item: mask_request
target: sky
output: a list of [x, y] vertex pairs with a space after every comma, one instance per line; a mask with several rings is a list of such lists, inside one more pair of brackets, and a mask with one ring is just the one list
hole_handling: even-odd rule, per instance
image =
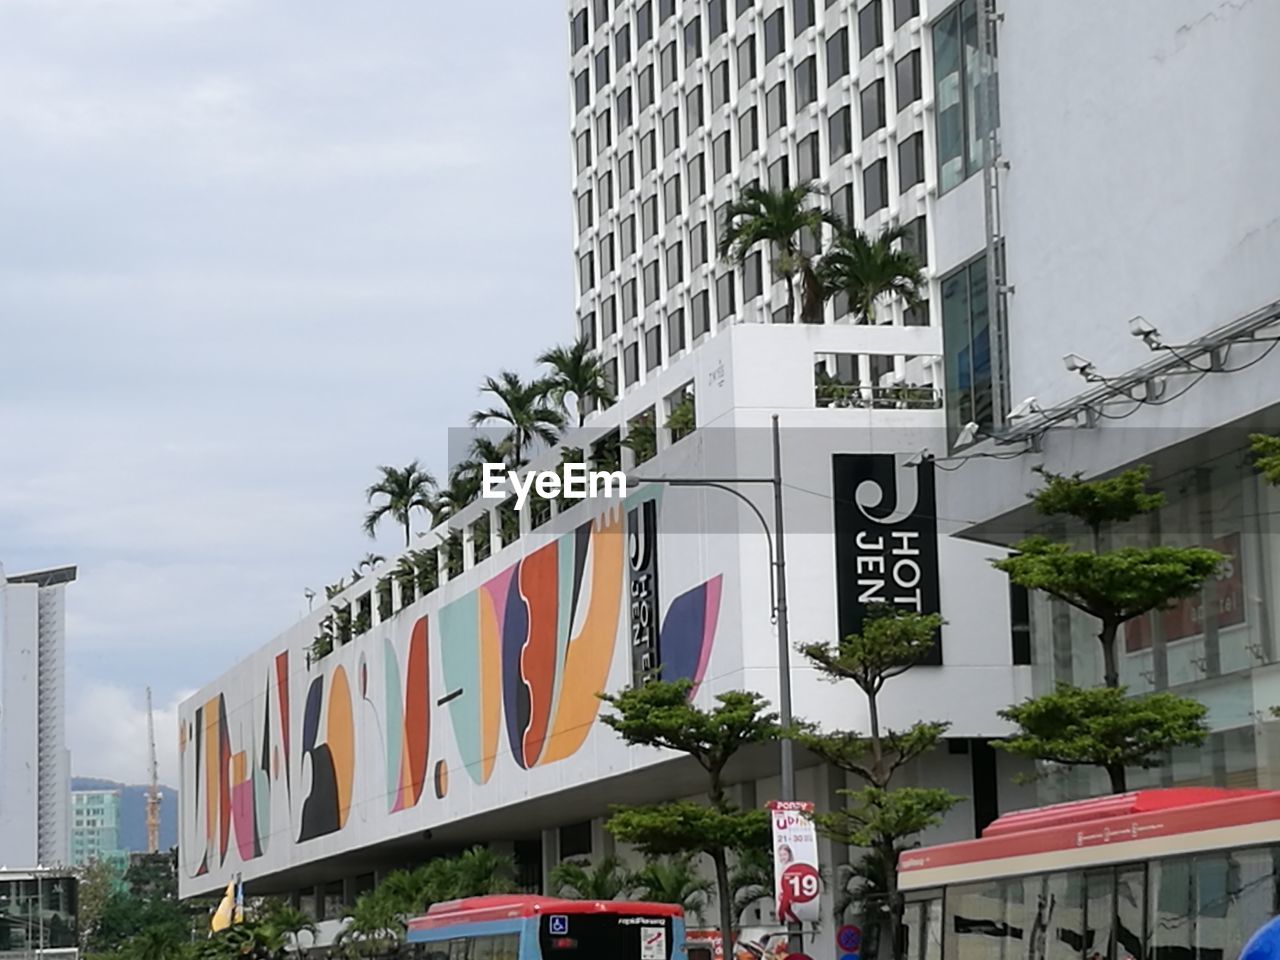
[[337, 581], [371, 549], [388, 554], [398, 543], [391, 526], [375, 545], [361, 532], [365, 489], [382, 463], [402, 465], [418, 457], [439, 474], [447, 469], [446, 432], [480, 404], [477, 384], [503, 367], [531, 373], [536, 353], [573, 335], [565, 17], [557, 0], [494, 0], [482, 13], [459, 0], [0, 0], [0, 561], [9, 573], [75, 563], [80, 578], [68, 588], [68, 732], [74, 774], [140, 782], [146, 775], [144, 688], [154, 687], [162, 780], [176, 780], [176, 704], [305, 614], [304, 590]]

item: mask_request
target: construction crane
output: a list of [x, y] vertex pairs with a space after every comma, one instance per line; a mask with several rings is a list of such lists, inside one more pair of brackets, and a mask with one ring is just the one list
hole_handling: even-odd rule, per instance
[[160, 806], [161, 800], [158, 779], [158, 767], [152, 703], [152, 692], [149, 685], [146, 689], [146, 695], [149, 753], [149, 787], [146, 800], [146, 824], [148, 853], [159, 853]]

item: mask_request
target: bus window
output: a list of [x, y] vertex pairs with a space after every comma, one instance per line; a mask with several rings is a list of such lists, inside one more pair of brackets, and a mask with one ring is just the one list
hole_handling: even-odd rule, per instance
[[911, 960], [941, 960], [942, 910], [941, 898], [934, 898], [907, 904], [904, 919], [905, 956]]
[[1119, 873], [1116, 885], [1115, 960], [1137, 960], [1143, 955], [1144, 935], [1145, 884], [1146, 880], [1145, 866], [1123, 868]]
[[1178, 960], [1192, 955], [1192, 935], [1191, 864], [1188, 858], [1160, 860], [1152, 864], [1150, 872], [1150, 960]]
[[455, 939], [449, 942], [449, 960], [468, 960], [467, 953], [467, 949], [468, 945], [466, 939]]
[[502, 934], [494, 938], [493, 960], [518, 960], [519, 950], [519, 933]]
[[469, 955], [468, 960], [495, 960], [494, 955], [494, 948], [496, 937], [471, 937]]
[[1112, 870], [1106, 869], [1085, 874], [1085, 900], [1084, 955], [1087, 960], [1113, 960], [1112, 945], [1115, 907], [1115, 879]]

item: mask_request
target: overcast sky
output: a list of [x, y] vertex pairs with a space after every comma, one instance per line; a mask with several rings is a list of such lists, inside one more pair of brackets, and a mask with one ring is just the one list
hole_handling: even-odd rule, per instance
[[163, 710], [159, 735], [163, 777], [176, 778], [175, 702], [290, 625], [306, 608], [303, 590], [337, 580], [373, 546], [362, 533], [363, 491], [380, 463], [402, 464], [417, 456], [443, 472], [447, 431], [478, 404], [477, 382], [504, 366], [530, 371], [534, 354], [572, 331], [564, 12], [559, 0], [502, 0], [477, 7], [458, 0], [0, 0], [0, 560], [10, 573], [71, 562], [81, 570], [69, 591], [68, 726], [74, 774], [141, 780], [145, 772], [142, 701], [148, 682]]

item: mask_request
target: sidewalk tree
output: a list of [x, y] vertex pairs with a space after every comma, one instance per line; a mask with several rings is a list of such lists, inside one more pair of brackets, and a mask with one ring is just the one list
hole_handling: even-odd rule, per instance
[[874, 899], [868, 891], [861, 891], [861, 900], [879, 907], [877, 919], [867, 918], [876, 929], [880, 943], [890, 944], [890, 957], [901, 960], [904, 947], [901, 934], [904, 903], [896, 882], [897, 859], [919, 833], [935, 825], [961, 799], [943, 788], [891, 787], [894, 776], [905, 765], [939, 745], [949, 724], [921, 720], [901, 732], [882, 725], [879, 697], [888, 681], [906, 673], [930, 651], [943, 621], [941, 617], [882, 605], [869, 611], [860, 633], [851, 634], [836, 643], [813, 643], [801, 646], [800, 651], [829, 681], [851, 680], [866, 696], [870, 731], [867, 735], [846, 731], [824, 732], [804, 723], [795, 732], [796, 741], [829, 763], [865, 781], [865, 787], [840, 791], [847, 801], [845, 808], [814, 816], [819, 830], [839, 843], [865, 848], [874, 864], [865, 873], [883, 878], [883, 889]]
[[733, 892], [729, 872], [731, 853], [768, 845], [769, 819], [765, 810], [743, 810], [728, 800], [724, 776], [727, 765], [742, 748], [778, 737], [777, 717], [763, 697], [753, 692], [729, 691], [715, 696], [715, 705], [705, 710], [692, 703], [693, 685], [688, 681], [655, 681], [600, 698], [614, 710], [601, 717], [627, 744], [662, 748], [685, 754], [697, 762], [707, 774], [706, 805], [681, 800], [652, 806], [616, 808], [606, 826], [615, 836], [651, 856], [704, 854], [714, 865], [719, 927], [724, 943], [731, 943], [734, 924]]
[[[1070, 755], [1073, 764], [1099, 766], [1107, 771], [1113, 792], [1125, 792], [1127, 765], [1158, 766], [1162, 755], [1172, 747], [1201, 743], [1205, 738], [1204, 713], [1195, 703], [1166, 693], [1133, 698], [1136, 703], [1126, 702], [1126, 688], [1120, 685], [1116, 645], [1121, 627], [1129, 621], [1198, 594], [1206, 580], [1219, 570], [1223, 557], [1208, 548], [1164, 546], [1101, 548], [1104, 529], [1156, 511], [1164, 504], [1163, 494], [1148, 488], [1149, 470], [1145, 465], [1099, 481], [1041, 471], [1046, 483], [1031, 499], [1042, 515], [1074, 518], [1089, 530], [1091, 548], [1082, 549], [1038, 535], [1016, 544], [1012, 555], [992, 562], [1017, 585], [1046, 593], [1098, 620], [1105, 687], [1119, 693], [1107, 696], [1060, 685], [1040, 707], [1035, 697], [1002, 713], [1016, 724], [1022, 717], [1033, 724], [998, 746], [1021, 755], [1054, 762]], [[1074, 732], [1070, 744], [1064, 744], [1061, 733], [1068, 730]], [[1043, 718], [1052, 716], [1052, 729], [1043, 726]]]
[[687, 915], [701, 922], [711, 894], [715, 889], [715, 884], [699, 874], [692, 854], [685, 853], [648, 858], [643, 866], [631, 874], [628, 882], [639, 900], [679, 905]]

